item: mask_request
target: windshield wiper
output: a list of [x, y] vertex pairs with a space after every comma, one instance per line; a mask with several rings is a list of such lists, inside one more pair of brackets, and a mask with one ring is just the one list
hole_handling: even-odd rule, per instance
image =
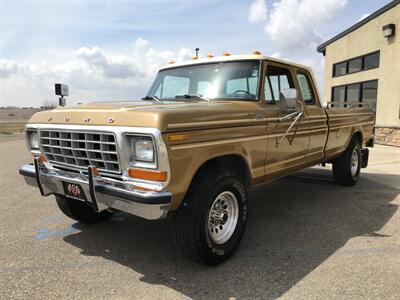
[[153, 100], [157, 102], [161, 102], [159, 103], [163, 102], [158, 98], [154, 96], [148, 96], [148, 95], [144, 97], [143, 96], [142, 100]]
[[186, 94], [184, 95], [176, 95], [175, 98], [177, 99], [181, 98], [188, 99], [192, 99], [194, 98], [203, 100], [208, 102], [212, 101], [208, 98], [197, 94]]

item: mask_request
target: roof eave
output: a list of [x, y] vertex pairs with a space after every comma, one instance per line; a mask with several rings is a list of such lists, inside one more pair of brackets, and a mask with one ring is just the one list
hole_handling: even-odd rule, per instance
[[400, 0], [394, 0], [373, 13], [367, 17], [361, 20], [347, 29], [328, 40], [317, 47], [317, 52], [325, 54], [326, 47], [330, 44], [343, 37], [362, 26], [363, 25], [387, 11], [399, 4], [400, 4]]

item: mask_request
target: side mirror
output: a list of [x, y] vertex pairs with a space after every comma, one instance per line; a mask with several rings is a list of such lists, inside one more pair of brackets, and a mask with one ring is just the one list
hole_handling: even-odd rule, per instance
[[281, 89], [280, 92], [280, 108], [281, 112], [288, 113], [292, 113], [297, 111], [300, 112], [302, 111], [302, 107], [298, 100], [297, 91], [295, 88], [290, 88], [286, 89]]

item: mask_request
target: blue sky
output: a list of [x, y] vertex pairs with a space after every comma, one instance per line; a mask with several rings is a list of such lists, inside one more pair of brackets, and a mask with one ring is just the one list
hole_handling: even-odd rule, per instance
[[237, 0], [223, 1], [77, 1], [2, 1], [0, 3], [1, 22], [0, 59], [1, 83], [0, 105], [40, 106], [43, 100], [55, 100], [53, 93], [53, 82], [61, 81], [70, 85], [70, 103], [104, 100], [134, 100], [145, 94], [158, 68], [171, 58], [183, 60], [189, 58], [194, 48], [198, 47], [203, 55], [209, 53], [218, 54], [227, 51], [237, 54], [249, 53], [256, 49], [261, 50], [264, 54], [292, 60], [310, 65], [315, 71], [320, 87], [322, 83], [323, 56], [315, 51], [316, 45], [357, 22], [364, 15], [369, 14], [391, 1], [385, 0], [327, 0], [241, 1]]

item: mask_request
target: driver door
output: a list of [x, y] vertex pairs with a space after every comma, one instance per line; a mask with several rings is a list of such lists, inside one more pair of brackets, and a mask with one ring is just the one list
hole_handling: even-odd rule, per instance
[[[267, 122], [267, 135], [268, 139], [265, 166], [266, 180], [282, 176], [301, 168], [305, 166], [308, 146], [310, 139], [310, 130], [303, 120], [307, 119], [307, 115], [305, 111], [303, 117], [298, 126], [294, 126], [282, 141], [282, 137], [293, 122], [293, 119], [281, 121], [281, 118], [289, 114], [287, 111], [283, 111], [280, 107], [280, 93], [282, 89], [292, 88], [296, 88], [292, 68], [288, 65], [266, 62], [266, 69], [264, 87], [264, 97]], [[297, 98], [302, 102], [298, 89], [297, 91]]]

